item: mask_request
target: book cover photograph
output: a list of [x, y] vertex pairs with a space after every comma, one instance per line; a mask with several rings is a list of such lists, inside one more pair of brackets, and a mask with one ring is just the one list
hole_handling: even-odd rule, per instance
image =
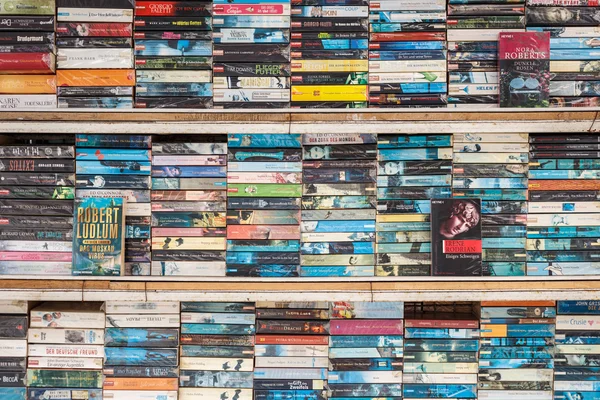
[[121, 275], [124, 268], [124, 250], [125, 228], [124, 198], [84, 198], [75, 200], [75, 227], [73, 249], [73, 275], [85, 275], [116, 276]]
[[451, 198], [447, 199], [431, 199], [432, 272], [432, 276], [479, 276], [482, 272], [481, 209], [481, 200], [468, 198]]
[[540, 108], [549, 107], [550, 85], [550, 32], [502, 32], [499, 36], [500, 89], [500, 107], [535, 107]]

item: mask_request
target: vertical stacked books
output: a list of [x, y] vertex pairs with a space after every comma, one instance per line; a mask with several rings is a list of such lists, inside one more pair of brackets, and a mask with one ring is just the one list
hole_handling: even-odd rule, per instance
[[290, 54], [289, 36], [290, 20], [290, 0], [244, 0], [236, 3], [226, 0], [216, 0], [213, 5], [215, 34], [215, 41], [213, 46], [215, 81], [214, 101], [216, 108], [283, 108], [289, 106], [290, 94], [289, 70]]
[[426, 276], [431, 274], [431, 248], [430, 199], [451, 197], [452, 169], [452, 135], [378, 135], [378, 185], [377, 249], [378, 257], [377, 276]]
[[556, 309], [553, 301], [537, 302], [516, 302], [482, 302], [480, 311], [481, 321], [481, 340], [479, 368], [479, 399], [492, 400], [531, 398], [542, 400], [553, 400], [552, 384], [554, 363], [554, 340]]
[[0, 309], [2, 313], [0, 316], [0, 347], [2, 351], [0, 358], [0, 397], [7, 399], [23, 400], [27, 399], [27, 389], [25, 388], [26, 374], [27, 337], [28, 333], [28, 305], [27, 301], [17, 301], [5, 300], [0, 302]]
[[28, 399], [39, 400], [50, 398], [74, 398], [78, 396], [89, 399], [102, 397], [103, 376], [102, 372], [104, 347], [103, 342], [103, 331], [105, 327], [105, 316], [102, 303], [90, 302], [46, 302], [31, 310], [30, 321], [28, 371], [27, 373]]
[[504, 134], [454, 134], [454, 162], [453, 197], [458, 198], [481, 198], [481, 209], [483, 260], [482, 272], [474, 275], [497, 276], [515, 276], [524, 275], [526, 257], [525, 250], [525, 234], [527, 218], [527, 205], [528, 135], [508, 133]]
[[177, 400], [179, 355], [178, 351], [180, 318], [178, 302], [164, 302], [148, 303], [125, 301], [109, 301], [106, 305], [105, 360], [104, 398], [112, 400], [160, 400]]
[[523, 31], [525, 27], [525, 9], [524, 0], [498, 2], [485, 0], [449, 0], [448, 11], [448, 45], [449, 97], [448, 101], [451, 107], [464, 107], [493, 108], [498, 107], [499, 100], [498, 57], [498, 41], [500, 32], [512, 32]]
[[403, 325], [404, 307], [403, 302], [349, 302], [339, 301], [330, 303], [331, 330], [329, 354], [330, 370], [328, 377], [328, 383], [331, 399], [359, 397], [367, 398], [380, 397], [402, 398]]
[[253, 303], [183, 302], [181, 317], [182, 324], [181, 349], [181, 364], [179, 400], [218, 399], [252, 400], [254, 360], [254, 350], [255, 316]]
[[152, 275], [173, 276], [225, 276], [226, 221], [225, 186], [227, 147], [225, 135], [200, 137], [190, 136], [183, 137], [162, 136], [153, 143], [153, 178], [154, 182], [152, 194]]
[[367, 108], [368, 94], [367, 90], [368, 60], [368, 24], [367, 20], [369, 13], [368, 1], [362, 0], [345, 1], [339, 0], [320, 0], [314, 1], [294, 0], [292, 12], [292, 35], [293, 43], [291, 56], [294, 75], [292, 81], [292, 108]]
[[370, 102], [375, 107], [403, 107], [414, 108], [431, 107], [435, 108], [446, 107], [447, 80], [446, 75], [446, 2], [442, 0], [419, 1], [415, 0], [379, 0], [370, 2], [371, 17], [370, 22], [371, 37], [369, 58], [370, 62], [369, 90]]
[[329, 324], [328, 302], [306, 302], [276, 303], [264, 302], [257, 304], [257, 333], [255, 351], [254, 400], [282, 399], [297, 400], [309, 399], [316, 400], [326, 400], [325, 386], [328, 360], [327, 356]]
[[[120, 275], [124, 272], [128, 275], [149, 275], [150, 265], [150, 245], [149, 241], [150, 221], [150, 203], [151, 137], [132, 135], [95, 135], [77, 134], [76, 139], [77, 178], [76, 185], [76, 197], [80, 199], [123, 198], [125, 202], [126, 230], [125, 251], [125, 265], [114, 270], [104, 269], [103, 275]], [[96, 273], [82, 265], [76, 265], [73, 270], [75, 274], [83, 275]]]
[[600, 373], [598, 367], [598, 361], [600, 357], [600, 329], [598, 325], [598, 300], [584, 300], [580, 301], [557, 301], [556, 344], [554, 379], [554, 399], [579, 399], [583, 400], [600, 398]]
[[406, 319], [404, 369], [404, 399], [425, 399], [442, 398], [477, 399], [477, 372], [479, 325], [477, 318], [469, 314], [455, 313], [448, 314], [442, 313], [423, 313], [416, 311]]
[[0, 4], [0, 12], [3, 22], [0, 32], [2, 43], [0, 47], [0, 109], [20, 108], [40, 110], [56, 108], [56, 84], [55, 65], [54, 28], [55, 0], [25, 0], [18, 3], [8, 2]]
[[33, 137], [12, 135], [4, 137], [4, 145], [0, 147], [0, 204], [2, 204], [1, 219], [4, 225], [0, 229], [0, 275], [26, 274], [35, 275], [71, 275], [74, 199], [74, 149], [71, 137], [56, 135], [49, 137], [37, 135]]
[[212, 104], [212, 89], [210, 69], [212, 65], [211, 18], [211, 3], [206, 1], [137, 1], [135, 5], [135, 35], [136, 96], [135, 108], [190, 108], [201, 109], [210, 108]]
[[598, 63], [600, 53], [597, 49], [598, 29], [600, 25], [600, 8], [596, 1], [580, 0], [573, 1], [553, 0], [527, 0], [527, 27], [529, 31], [550, 32], [550, 77], [551, 81], [549, 87], [551, 107], [597, 107], [600, 103], [600, 67]]
[[300, 228], [300, 200], [302, 193], [302, 152], [300, 135], [280, 134], [231, 134], [228, 138], [228, 154], [229, 160], [227, 178], [228, 206], [227, 217], [227, 276], [297, 276], [300, 262], [299, 250]]
[[598, 134], [557, 134], [530, 134], [529, 211], [527, 219], [527, 275], [597, 275], [599, 251], [595, 248], [600, 236], [600, 209], [597, 194], [600, 189], [600, 160], [598, 156]]
[[87, 2], [76, 0], [57, 0], [57, 67], [61, 72], [58, 81], [58, 108], [133, 108], [133, 49], [131, 35], [131, 24], [133, 20], [133, 0], [112, 0], [108, 1], [94, 0]]
[[373, 134], [347, 134], [343, 133], [321, 134], [303, 134], [304, 169], [304, 182], [302, 204], [302, 276], [374, 276], [375, 260], [375, 184], [377, 152], [377, 137]]

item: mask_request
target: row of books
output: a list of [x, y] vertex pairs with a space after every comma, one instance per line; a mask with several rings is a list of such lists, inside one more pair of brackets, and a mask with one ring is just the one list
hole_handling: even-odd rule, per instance
[[0, 301], [0, 345], [3, 351], [0, 361], [0, 395], [7, 400], [81, 399], [156, 400], [192, 400], [208, 398], [254, 400], [306, 398], [311, 399], [389, 397], [409, 399], [492, 399], [589, 400], [599, 397], [598, 349], [600, 312], [599, 302], [594, 300], [571, 301], [489, 301], [473, 303], [314, 301], [292, 302], [134, 302], [130, 301], [86, 302], [52, 302]]
[[286, 134], [172, 135], [59, 135], [5, 136], [0, 151], [0, 203], [6, 224], [0, 228], [0, 272], [4, 275], [125, 275], [269, 277], [363, 276], [449, 276], [596, 275], [598, 268], [596, 247], [600, 237], [598, 190], [600, 173], [599, 134], [437, 134], [426, 135], [316, 134]]
[[[100, 0], [21, 0], [18, 7], [8, 5], [0, 10], [5, 23], [0, 31], [0, 109], [106, 108], [111, 109], [152, 108], [269, 108], [391, 108], [395, 107], [434, 108], [550, 107], [597, 106], [600, 96], [597, 38], [600, 21], [598, 7], [591, 1], [538, 0], [502, 2], [474, 0], [381, 1], [355, 0], [245, 0], [235, 4], [227, 0], [204, 1]], [[535, 62], [512, 62], [513, 58], [535, 57]], [[510, 45], [506, 48], [499, 46], [499, 40]]]

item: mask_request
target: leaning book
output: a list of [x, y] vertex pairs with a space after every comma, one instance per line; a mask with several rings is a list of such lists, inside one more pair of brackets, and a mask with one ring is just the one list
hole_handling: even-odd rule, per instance
[[550, 32], [501, 32], [499, 36], [500, 93], [500, 107], [549, 107], [549, 100], [550, 90], [549, 86], [550, 76]]
[[432, 276], [480, 276], [482, 272], [481, 209], [481, 199], [458, 198], [450, 199], [431, 199], [431, 223], [432, 255], [431, 259], [432, 265]]
[[115, 276], [122, 275], [124, 270], [125, 213], [123, 198], [85, 198], [75, 200], [75, 226], [73, 252], [73, 275], [88, 276], [92, 275], [103, 276]]

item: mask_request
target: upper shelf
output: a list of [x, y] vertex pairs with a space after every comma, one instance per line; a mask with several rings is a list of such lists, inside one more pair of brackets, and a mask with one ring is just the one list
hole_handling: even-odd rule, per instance
[[580, 108], [576, 109], [500, 109], [478, 110], [450, 109], [362, 109], [321, 109], [299, 110], [293, 109], [217, 110], [83, 110], [21, 111], [17, 110], [0, 112], [0, 132], [27, 133], [65, 133], [162, 134], [277, 133], [301, 133], [314, 132], [317, 123], [321, 133], [336, 132], [381, 133], [489, 132], [577, 132], [600, 131], [600, 108]]

